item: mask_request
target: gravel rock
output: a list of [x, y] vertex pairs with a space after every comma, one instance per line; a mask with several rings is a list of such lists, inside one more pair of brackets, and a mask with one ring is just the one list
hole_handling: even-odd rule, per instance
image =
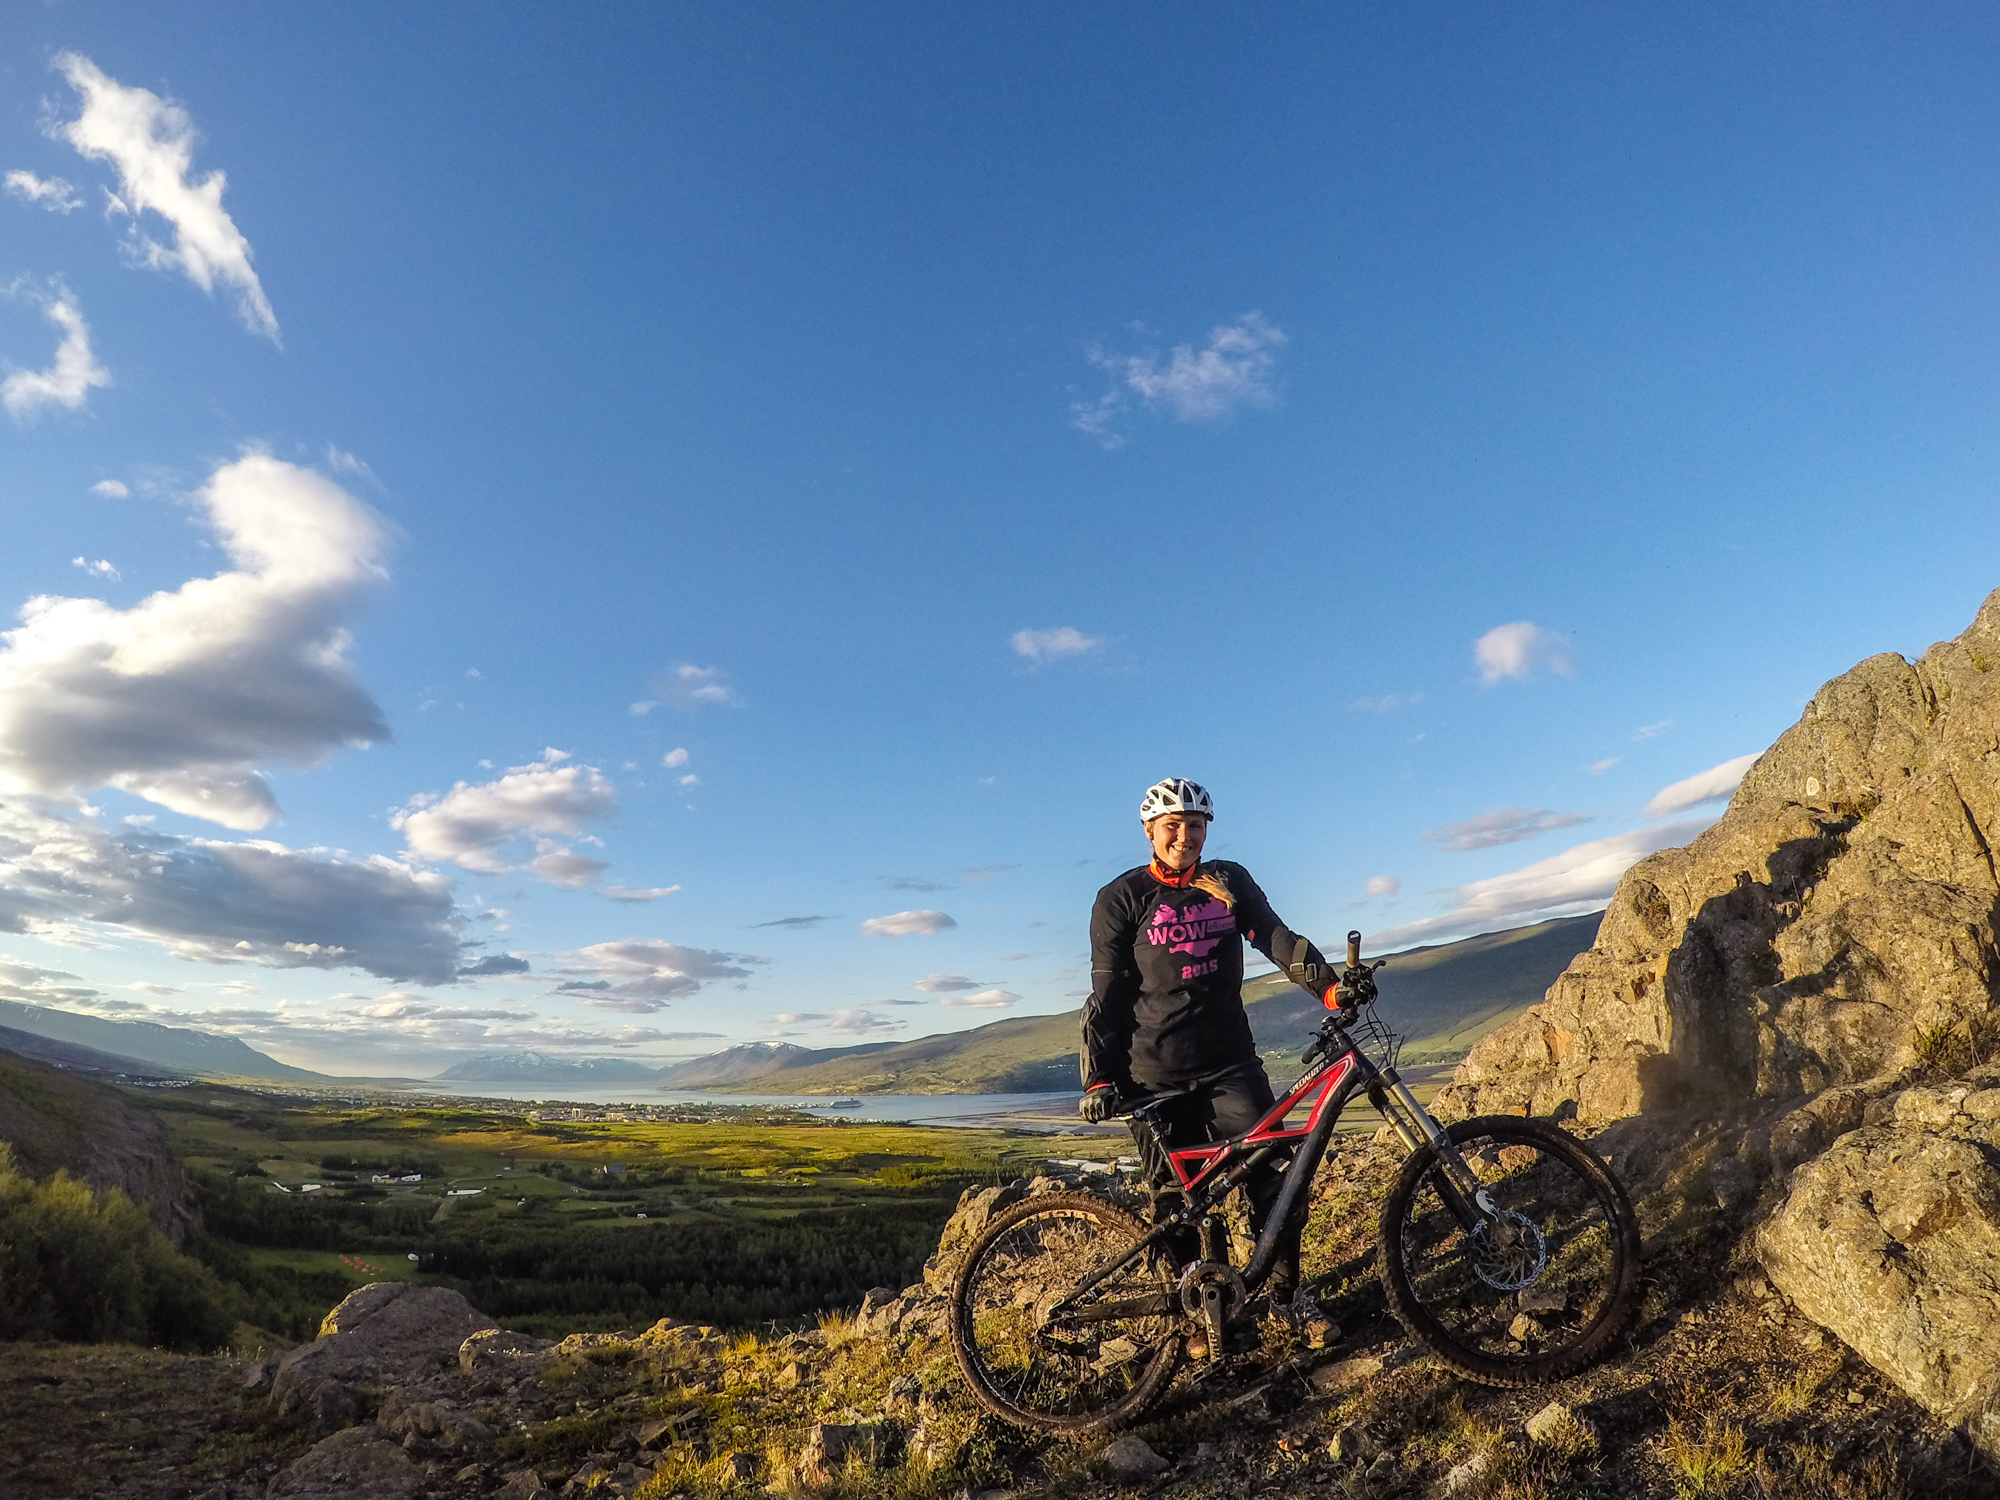
[[422, 1476], [403, 1450], [372, 1426], [353, 1427], [326, 1438], [273, 1480], [267, 1492], [269, 1500], [413, 1500]]
[[1127, 1479], [1141, 1479], [1153, 1477], [1166, 1471], [1170, 1466], [1169, 1462], [1142, 1439], [1131, 1434], [1113, 1440], [1100, 1452], [1100, 1460], [1114, 1476]]

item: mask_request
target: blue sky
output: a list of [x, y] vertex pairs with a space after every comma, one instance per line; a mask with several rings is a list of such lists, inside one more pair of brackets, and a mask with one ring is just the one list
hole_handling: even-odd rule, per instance
[[1201, 779], [1220, 805], [1210, 852], [1247, 863], [1290, 923], [1331, 943], [1353, 924], [1389, 943], [1442, 939], [1598, 905], [1632, 858], [1690, 836], [1822, 681], [1876, 650], [1915, 653], [1962, 628], [2000, 574], [1992, 515], [2000, 453], [2000, 16], [1965, 7], [1307, 6], [256, 7], [71, 5], [17, 10], [0, 35], [0, 338], [8, 543], [0, 563], [0, 995], [232, 1032], [286, 1060], [343, 1073], [427, 1075], [470, 1049], [670, 1057], [767, 1036], [816, 1045], [905, 1037], [1078, 1004], [1093, 891], [1140, 857], [1137, 800], [1162, 775]]

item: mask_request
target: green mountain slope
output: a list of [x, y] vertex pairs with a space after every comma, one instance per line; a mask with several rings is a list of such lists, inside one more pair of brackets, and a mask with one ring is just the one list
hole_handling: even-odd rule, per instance
[[[1377, 977], [1382, 1020], [1406, 1039], [1404, 1058], [1411, 1062], [1456, 1060], [1478, 1039], [1538, 1001], [1571, 960], [1593, 944], [1602, 914], [1593, 913], [1396, 953]], [[1324, 1015], [1318, 1001], [1274, 973], [1246, 985], [1245, 997], [1260, 1050], [1301, 1047]]]
[[327, 1076], [282, 1064], [236, 1039], [146, 1022], [108, 1020], [9, 1001], [0, 1001], [0, 1026], [132, 1060], [162, 1070], [214, 1078], [241, 1077], [304, 1083], [332, 1083]]
[[[775, 1049], [749, 1060], [750, 1047], [715, 1055], [728, 1063], [704, 1070], [705, 1058], [670, 1070], [670, 1086], [766, 1094], [1023, 1092], [1066, 1089], [1077, 1085], [1080, 1010], [1056, 1015], [1010, 1018], [971, 1030], [862, 1049]], [[1383, 1018], [1412, 1043], [1405, 1054], [1410, 1061], [1444, 1061], [1542, 996], [1573, 957], [1592, 943], [1601, 917], [1591, 914], [1398, 953], [1378, 977]], [[1323, 1014], [1318, 1002], [1275, 974], [1247, 984], [1245, 998], [1258, 1046], [1263, 1052], [1297, 1049]]]

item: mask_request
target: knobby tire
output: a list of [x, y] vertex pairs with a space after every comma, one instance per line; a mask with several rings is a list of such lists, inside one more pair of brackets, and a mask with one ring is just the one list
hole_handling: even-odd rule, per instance
[[[1637, 1303], [1641, 1260], [1639, 1221], [1623, 1188], [1594, 1151], [1549, 1121], [1511, 1116], [1481, 1116], [1451, 1124], [1446, 1132], [1498, 1205], [1512, 1238], [1500, 1244], [1469, 1235], [1444, 1202], [1438, 1153], [1428, 1145], [1410, 1156], [1382, 1209], [1380, 1271], [1390, 1309], [1408, 1331], [1457, 1374], [1481, 1383], [1509, 1388], [1564, 1379], [1601, 1357], [1627, 1324]], [[1533, 1234], [1515, 1227], [1533, 1222]]]
[[[954, 1288], [951, 1327], [955, 1356], [976, 1398], [987, 1409], [1010, 1423], [1071, 1436], [1094, 1434], [1132, 1422], [1168, 1388], [1178, 1364], [1182, 1343], [1177, 1313], [1049, 1328], [1040, 1320], [1097, 1269], [1115, 1262], [1149, 1232], [1137, 1218], [1089, 1192], [1056, 1192], [1027, 1199], [996, 1215], [970, 1248]], [[1106, 1303], [1169, 1291], [1173, 1284], [1156, 1253], [1149, 1253], [1093, 1291], [1091, 1302]]]

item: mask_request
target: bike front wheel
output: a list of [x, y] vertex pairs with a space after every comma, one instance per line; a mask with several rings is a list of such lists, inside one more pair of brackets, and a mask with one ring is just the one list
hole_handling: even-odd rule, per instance
[[1479, 1187], [1471, 1204], [1451, 1187], [1437, 1148], [1426, 1146], [1409, 1159], [1383, 1208], [1381, 1274], [1390, 1308], [1408, 1331], [1457, 1373], [1488, 1385], [1515, 1386], [1564, 1379], [1597, 1359], [1624, 1328], [1637, 1302], [1641, 1258], [1639, 1221], [1623, 1188], [1595, 1152], [1550, 1122], [1510, 1116], [1484, 1116], [1452, 1124], [1445, 1133]]
[[1156, 1248], [1139, 1248], [1148, 1231], [1134, 1216], [1089, 1193], [1071, 1192], [1034, 1197], [997, 1215], [969, 1251], [953, 1292], [953, 1351], [976, 1398], [993, 1413], [1016, 1425], [1072, 1435], [1101, 1431], [1134, 1420], [1168, 1387], [1181, 1350], [1179, 1309], [1171, 1273]]

